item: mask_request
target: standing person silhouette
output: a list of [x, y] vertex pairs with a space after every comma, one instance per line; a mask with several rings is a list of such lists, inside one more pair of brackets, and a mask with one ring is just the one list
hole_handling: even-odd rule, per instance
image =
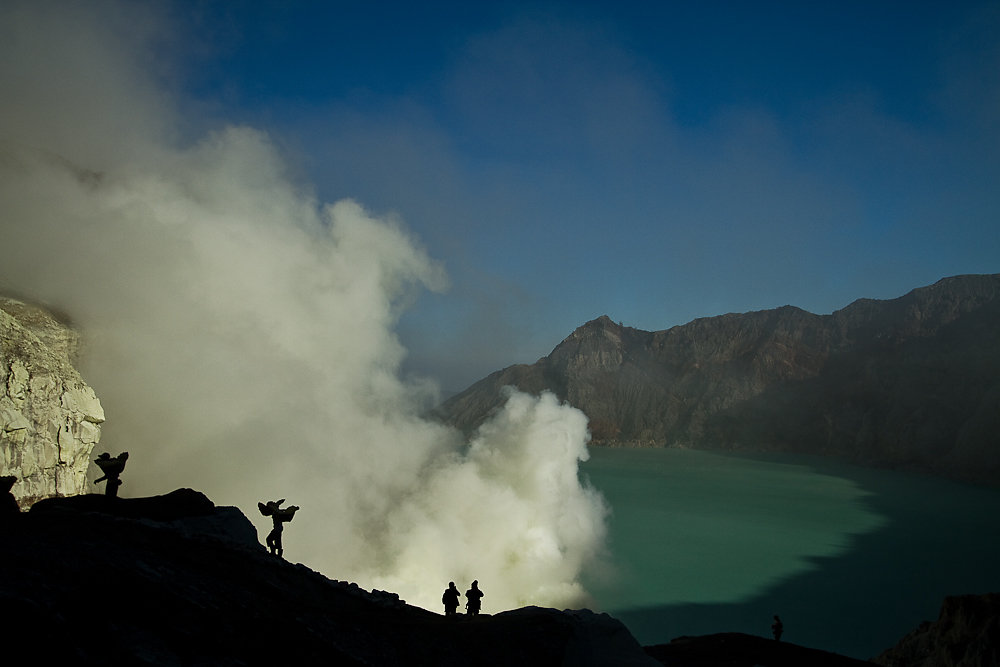
[[466, 592], [467, 604], [466, 603], [467, 614], [471, 616], [478, 615], [481, 607], [481, 598], [485, 595], [478, 587], [478, 580], [474, 580], [471, 585], [471, 588]]
[[448, 587], [444, 592], [442, 596], [442, 603], [444, 604], [446, 616], [456, 616], [459, 603], [459, 598], [461, 595], [457, 589], [454, 582], [450, 582]]
[[271, 554], [281, 558], [283, 557], [283, 550], [281, 538], [283, 530], [283, 523], [290, 522], [293, 518], [296, 511], [300, 509], [298, 506], [290, 506], [286, 508], [280, 508], [280, 505], [285, 502], [285, 498], [275, 501], [269, 501], [266, 503], [258, 503], [259, 511], [265, 516], [269, 516], [272, 518], [273, 528], [266, 538], [266, 542]]
[[783, 633], [783, 623], [778, 615], [773, 615], [774, 621], [771, 627], [774, 637], [776, 641], [780, 641], [781, 637]]

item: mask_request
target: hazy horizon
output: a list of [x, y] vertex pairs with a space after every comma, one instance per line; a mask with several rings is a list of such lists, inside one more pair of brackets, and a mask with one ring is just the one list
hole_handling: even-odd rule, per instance
[[495, 369], [540, 358], [578, 326], [602, 314], [643, 330], [661, 330], [699, 317], [792, 305], [823, 315], [861, 298], [891, 298], [950, 275], [997, 272], [1000, 163], [1000, 8], [986, 0], [902, 7], [839, 2], [810, 4], [714, 2], [702, 5], [549, 1], [478, 5], [382, 3], [378, 8], [316, 2], [237, 3], [180, 0], [151, 3], [101, 1], [80, 5], [43, 1], [33, 13], [47, 16], [48, 28], [24, 19], [28, 4], [13, 2], [6, 9], [4, 140], [51, 150], [86, 169], [101, 171], [109, 160], [140, 158], [150, 143], [189, 146], [231, 125], [261, 131], [283, 159], [283, 176], [318, 203], [351, 198], [377, 218], [392, 218], [449, 277], [434, 291], [413, 290], [395, 328], [405, 349], [402, 373], [435, 379], [445, 390], [462, 389]]

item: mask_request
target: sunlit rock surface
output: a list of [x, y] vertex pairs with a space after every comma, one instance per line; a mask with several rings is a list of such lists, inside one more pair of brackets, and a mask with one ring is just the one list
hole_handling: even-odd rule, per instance
[[586, 413], [595, 445], [681, 447], [749, 452], [781, 451], [839, 457], [857, 464], [923, 472], [1000, 485], [1000, 334], [1000, 274], [951, 277], [892, 300], [861, 299], [829, 315], [816, 315], [791, 306], [762, 311], [705, 318], [655, 333], [624, 326], [604, 316], [582, 325], [540, 361], [495, 372], [444, 403], [437, 412], [442, 419], [470, 432], [504, 401], [503, 387], [510, 384], [528, 393], [550, 392]]
[[104, 411], [92, 388], [85, 383], [73, 365], [78, 345], [78, 334], [45, 309], [0, 296], [0, 475], [15, 475], [19, 480], [11, 490], [23, 508], [42, 498], [80, 494], [86, 490], [86, 474], [94, 446], [99, 442]]
[[[491, 615], [451, 617], [408, 605], [392, 592], [363, 590], [353, 583], [332, 580], [304, 566], [272, 557], [259, 542], [251, 522], [235, 508], [219, 508], [197, 491], [182, 488], [170, 494], [149, 498], [108, 498], [101, 495], [44, 499], [27, 512], [6, 517], [4, 549], [0, 549], [0, 597], [5, 613], [4, 632], [21, 646], [43, 646], [50, 664], [179, 665], [596, 665], [656, 665], [621, 623], [605, 614], [530, 607]], [[288, 530], [284, 539], [286, 556], [295, 558], [295, 531]]]

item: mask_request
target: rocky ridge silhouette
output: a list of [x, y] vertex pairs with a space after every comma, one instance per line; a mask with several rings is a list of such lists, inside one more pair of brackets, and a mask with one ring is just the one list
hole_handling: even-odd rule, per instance
[[778, 667], [805, 664], [845, 667], [869, 663], [793, 644], [735, 633], [679, 638], [666, 645], [641, 648], [623, 624], [610, 616], [586, 610], [558, 610], [531, 606], [504, 612], [452, 618], [407, 604], [392, 592], [365, 590], [350, 582], [332, 580], [303, 565], [271, 556], [259, 542], [254, 525], [235, 507], [218, 507], [197, 490], [182, 489], [153, 498], [111, 498], [95, 494], [42, 500], [28, 511], [0, 518], [5, 542], [0, 552], [0, 607], [6, 638], [44, 653], [48, 663], [87, 665], [415, 665], [588, 665], [702, 667], [710, 665]]
[[365, 590], [350, 582], [332, 580], [306, 567], [270, 555], [260, 543], [254, 525], [235, 507], [217, 507], [199, 491], [183, 489], [152, 498], [110, 498], [95, 494], [38, 501], [29, 511], [0, 518], [5, 547], [0, 550], [0, 599], [5, 635], [23, 646], [43, 647], [48, 663], [90, 665], [462, 665], [561, 664], [588, 665], [655, 665], [620, 621], [586, 610], [559, 610], [535, 607], [454, 619], [410, 605], [391, 592]]

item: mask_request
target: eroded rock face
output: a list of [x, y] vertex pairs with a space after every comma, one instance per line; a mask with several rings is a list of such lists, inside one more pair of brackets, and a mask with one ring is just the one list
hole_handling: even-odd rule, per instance
[[888, 667], [975, 667], [1000, 664], [1000, 592], [981, 595], [950, 596], [945, 598], [937, 622], [926, 622], [901, 640], [898, 645], [874, 658], [871, 662]]
[[1000, 450], [996, 434], [1000, 431], [1000, 274], [947, 278], [889, 301], [862, 299], [829, 315], [817, 315], [789, 306], [770, 310], [705, 318], [658, 332], [642, 331], [618, 324], [605, 316], [582, 325], [539, 362], [499, 370], [444, 403], [435, 413], [443, 420], [470, 433], [507, 399], [503, 388], [510, 385], [534, 395], [547, 390], [586, 413], [594, 445], [679, 447], [750, 452], [791, 452], [837, 457], [859, 464], [939, 474], [963, 480], [1000, 485]]
[[0, 296], [0, 475], [14, 475], [19, 479], [11, 490], [23, 509], [41, 498], [75, 495], [86, 492], [86, 475], [93, 449], [100, 439], [101, 425], [105, 419], [104, 411], [92, 388], [85, 383], [72, 364], [79, 344], [77, 333], [43, 308]]

